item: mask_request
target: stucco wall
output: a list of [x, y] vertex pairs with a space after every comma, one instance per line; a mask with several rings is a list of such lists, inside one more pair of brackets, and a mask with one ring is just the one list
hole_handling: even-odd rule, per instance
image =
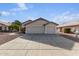
[[36, 21], [27, 25], [26, 26], [26, 27], [37, 26], [43, 26], [41, 25], [48, 23], [46, 21], [40, 20], [38, 21]]

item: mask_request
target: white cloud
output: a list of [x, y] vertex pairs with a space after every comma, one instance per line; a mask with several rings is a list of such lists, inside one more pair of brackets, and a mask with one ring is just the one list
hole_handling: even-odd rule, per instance
[[26, 4], [22, 3], [18, 3], [15, 5], [18, 5], [14, 8], [10, 9], [7, 11], [1, 11], [0, 14], [1, 15], [3, 16], [14, 15], [16, 14], [16, 11], [22, 12], [20, 11], [28, 10], [28, 6], [27, 8]]
[[6, 16], [13, 15], [17, 14], [15, 12], [5, 11], [1, 11], [0, 14], [2, 16]]
[[16, 15], [16, 13], [15, 12], [11, 12], [11, 15]]
[[0, 13], [2, 16], [6, 16], [10, 15], [10, 12], [6, 11], [1, 11]]
[[27, 10], [29, 8], [25, 5], [27, 4], [22, 3], [18, 3], [16, 8], [11, 9], [10, 11], [20, 11]]
[[36, 18], [30, 16], [26, 18], [28, 20], [32, 20]]
[[79, 13], [75, 13], [70, 11], [65, 11], [67, 12], [61, 13], [61, 14], [54, 17], [54, 21], [58, 21], [60, 23], [61, 22], [62, 23], [72, 21], [79, 20]]
[[28, 9], [24, 3], [19, 3], [18, 6], [21, 10], [27, 10]]

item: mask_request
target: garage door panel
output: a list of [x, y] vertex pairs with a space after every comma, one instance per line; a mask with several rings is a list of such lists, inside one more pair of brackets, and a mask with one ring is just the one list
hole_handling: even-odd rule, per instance
[[44, 30], [42, 26], [37, 27], [37, 26], [33, 27], [30, 27], [27, 29], [27, 33], [43, 33], [43, 29]]
[[49, 27], [51, 28], [47, 27], [45, 30], [45, 33], [50, 34], [55, 34], [56, 32], [56, 28]]

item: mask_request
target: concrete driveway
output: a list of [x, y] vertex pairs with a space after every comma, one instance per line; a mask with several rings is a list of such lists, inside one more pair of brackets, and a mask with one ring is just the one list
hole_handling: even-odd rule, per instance
[[17, 55], [22, 56], [22, 55], [24, 56], [27, 55], [25, 56], [29, 55], [27, 56], [32, 55], [42, 55], [40, 56], [47, 55], [79, 55], [79, 43], [73, 41], [69, 39], [63, 37], [59, 35], [52, 35], [38, 34], [30, 34], [26, 35], [22, 35], [19, 37], [4, 44], [0, 46], [0, 55], [12, 55], [10, 56], [15, 55], [16, 56]]

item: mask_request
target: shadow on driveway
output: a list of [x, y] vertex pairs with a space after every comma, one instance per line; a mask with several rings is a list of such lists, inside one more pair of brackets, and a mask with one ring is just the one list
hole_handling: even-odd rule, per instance
[[[70, 50], [72, 50], [73, 47], [75, 42], [73, 41], [58, 35], [45, 34], [25, 34], [20, 37], [26, 40], [29, 40], [41, 43], [53, 46], [65, 49]], [[60, 51], [60, 53], [61, 53], [61, 52]]]

